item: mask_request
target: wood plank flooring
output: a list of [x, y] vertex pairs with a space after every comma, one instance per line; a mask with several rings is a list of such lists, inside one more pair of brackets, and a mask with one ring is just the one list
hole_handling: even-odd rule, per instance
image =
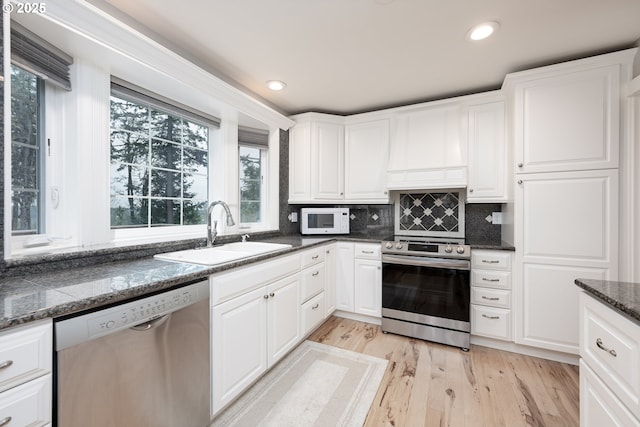
[[405, 427], [422, 426], [485, 427], [550, 426], [579, 426], [579, 369], [575, 366], [473, 345], [468, 353], [456, 348], [382, 332], [379, 326], [337, 317], [332, 317], [308, 338], [314, 341], [390, 360], [389, 365], [366, 420], [365, 426], [386, 426]]

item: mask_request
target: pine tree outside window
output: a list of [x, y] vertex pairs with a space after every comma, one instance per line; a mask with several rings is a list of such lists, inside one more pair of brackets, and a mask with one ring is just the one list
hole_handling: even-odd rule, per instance
[[210, 125], [160, 108], [152, 104], [111, 92], [111, 179], [111, 228], [129, 228], [205, 224], [208, 199], [208, 174]]

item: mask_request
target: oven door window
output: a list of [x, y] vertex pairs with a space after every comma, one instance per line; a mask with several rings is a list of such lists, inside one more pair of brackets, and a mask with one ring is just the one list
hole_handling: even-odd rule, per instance
[[334, 228], [335, 220], [335, 216], [332, 214], [309, 214], [308, 219], [308, 227], [311, 229], [323, 229], [330, 228], [328, 229]]
[[451, 269], [383, 263], [383, 283], [382, 306], [389, 309], [468, 322], [470, 318], [469, 308], [470, 300], [470, 271]]

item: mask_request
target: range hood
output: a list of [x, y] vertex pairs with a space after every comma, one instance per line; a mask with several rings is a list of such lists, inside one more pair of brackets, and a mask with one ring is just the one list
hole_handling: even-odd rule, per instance
[[461, 125], [462, 117], [460, 105], [447, 103], [439, 104], [434, 108], [419, 108], [398, 113], [392, 122], [391, 140], [387, 173], [387, 189], [393, 190], [433, 189], [450, 188], [463, 188], [467, 186], [467, 162], [466, 139], [462, 137], [462, 131], [465, 127]]

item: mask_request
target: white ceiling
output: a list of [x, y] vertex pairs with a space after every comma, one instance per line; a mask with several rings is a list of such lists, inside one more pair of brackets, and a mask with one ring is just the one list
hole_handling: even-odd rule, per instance
[[[225, 80], [256, 95], [286, 114], [314, 111], [348, 114], [498, 88], [507, 73], [594, 54], [635, 46], [640, 38], [640, 0], [208, 0], [88, 0]], [[500, 29], [491, 39], [473, 43], [464, 38], [471, 26], [487, 20], [499, 21]], [[284, 91], [272, 92], [265, 88], [265, 81], [278, 78], [288, 84]]]

